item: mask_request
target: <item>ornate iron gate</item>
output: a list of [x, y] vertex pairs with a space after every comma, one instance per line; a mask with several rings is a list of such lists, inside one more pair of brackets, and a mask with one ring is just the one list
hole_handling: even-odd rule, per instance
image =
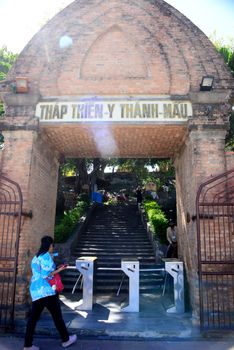
[[197, 211], [198, 255], [198, 266], [200, 290], [200, 311], [201, 325], [203, 329], [211, 330], [220, 329], [234, 329], [234, 169], [209, 180], [201, 185], [198, 191], [196, 203]]
[[0, 328], [8, 328], [13, 327], [14, 321], [15, 297], [18, 254], [20, 229], [22, 206], [22, 195], [21, 190], [18, 184], [1, 175], [0, 178]]

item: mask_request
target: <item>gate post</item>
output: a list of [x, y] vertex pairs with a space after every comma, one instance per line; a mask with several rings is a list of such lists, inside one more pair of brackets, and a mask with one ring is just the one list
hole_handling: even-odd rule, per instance
[[217, 123], [204, 116], [204, 120], [198, 119], [193, 119], [188, 125], [188, 132], [184, 146], [176, 157], [174, 162], [176, 173], [177, 209], [178, 242], [179, 259], [183, 260], [185, 267], [187, 280], [189, 285], [189, 297], [194, 317], [199, 319], [199, 291], [197, 241], [196, 214], [196, 197], [199, 186], [205, 179], [208, 179], [225, 170], [225, 140], [227, 125], [224, 121]]
[[18, 183], [21, 188], [24, 202], [23, 209], [24, 212], [32, 212], [32, 218], [24, 216], [22, 220], [19, 244], [19, 248], [15, 302], [15, 310], [16, 316], [23, 320], [28, 310], [29, 298], [29, 290], [28, 286], [31, 275], [30, 263], [32, 258], [39, 248], [41, 237], [47, 234], [53, 236], [54, 232], [54, 222], [56, 205], [57, 185], [58, 168], [59, 164], [55, 150], [50, 145], [48, 140], [38, 129], [37, 122], [33, 121], [32, 125], [15, 125], [13, 129], [11, 126], [11, 117], [8, 121], [9, 125], [5, 125], [4, 135], [5, 139], [5, 146], [1, 158], [1, 170], [2, 174]]
[[21, 189], [17, 183], [3, 176], [0, 176], [0, 281], [1, 279], [0, 288], [0, 328], [14, 328], [15, 299], [16, 291], [16, 279], [18, 263], [18, 259], [19, 241], [21, 220], [22, 206], [23, 202]]

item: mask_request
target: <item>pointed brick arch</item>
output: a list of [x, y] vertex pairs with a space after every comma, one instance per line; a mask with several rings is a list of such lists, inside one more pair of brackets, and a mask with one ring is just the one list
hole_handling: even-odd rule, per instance
[[80, 79], [116, 79], [143, 78], [147, 78], [149, 74], [148, 73], [149, 68], [147, 67], [140, 49], [134, 41], [118, 26], [114, 25], [106, 30], [103, 34], [98, 37], [88, 50], [81, 65], [80, 74]]
[[[31, 87], [32, 91], [39, 92], [43, 96], [49, 96], [87, 94], [97, 94], [104, 95], [109, 94], [108, 87], [108, 80], [116, 79], [117, 83], [112, 84], [112, 94], [130, 93], [135, 94], [159, 94], [186, 95], [191, 91], [198, 92], [202, 75], [212, 75], [216, 77], [215, 84], [218, 89], [225, 87], [229, 78], [229, 74], [223, 61], [205, 35], [183, 15], [162, 0], [154, 2], [146, 0], [112, 1], [104, 0], [100, 2], [75, 1], [41, 29], [19, 56], [10, 76], [17, 74], [21, 76], [30, 76], [31, 80], [36, 82]], [[117, 53], [118, 44], [114, 45], [112, 39], [120, 39], [124, 47], [129, 46], [128, 54], [121, 55], [121, 46], [118, 53], [112, 55], [116, 63], [111, 64], [115, 73], [110, 75], [104, 67], [103, 61], [111, 62], [111, 52]], [[60, 48], [59, 43], [64, 34], [72, 39], [72, 45], [66, 48]], [[113, 45], [113, 49], [108, 51], [103, 45], [102, 56], [99, 51], [101, 47], [100, 42]], [[117, 63], [119, 58], [120, 63], [124, 60], [126, 56], [124, 69]], [[106, 84], [100, 84], [100, 75], [107, 80]], [[136, 68], [132, 69], [136, 61]], [[90, 68], [87, 64], [91, 61]], [[128, 78], [124, 77], [128, 74]]]

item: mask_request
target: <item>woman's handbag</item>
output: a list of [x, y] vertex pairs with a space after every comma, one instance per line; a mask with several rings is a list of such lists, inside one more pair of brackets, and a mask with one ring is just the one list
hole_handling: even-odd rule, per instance
[[59, 293], [63, 291], [64, 287], [64, 285], [63, 284], [60, 276], [59, 273], [54, 274], [52, 277], [47, 278], [48, 283], [51, 285], [52, 289]]

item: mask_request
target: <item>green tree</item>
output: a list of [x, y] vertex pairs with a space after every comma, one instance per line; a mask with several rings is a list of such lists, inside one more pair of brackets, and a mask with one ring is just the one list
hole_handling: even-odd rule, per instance
[[233, 76], [234, 76], [234, 38], [230, 38], [226, 41], [225, 42], [223, 38], [217, 38], [216, 32], [215, 32], [211, 35], [210, 39], [213, 43], [218, 52], [223, 56], [224, 60], [231, 71]]
[[83, 185], [88, 184], [90, 188], [95, 184], [98, 177], [101, 178], [105, 168], [108, 163], [108, 159], [92, 158], [94, 159], [88, 158], [78, 158], [74, 159], [66, 159], [64, 163], [61, 166], [61, 176], [64, 177], [72, 175], [76, 177], [75, 184], [75, 189], [76, 193], [81, 193]]
[[0, 80], [4, 80], [6, 78], [7, 74], [14, 63], [18, 55], [13, 53], [10, 51], [8, 51], [6, 46], [2, 46], [4, 47], [0, 48]]
[[[0, 81], [5, 80], [7, 75], [7, 74], [14, 63], [17, 57], [17, 54], [11, 53], [13, 52], [8, 51], [6, 46], [2, 46], [4, 47], [0, 48]], [[4, 113], [4, 106], [0, 99], [0, 118]]]
[[[166, 181], [168, 177], [174, 176], [174, 168], [170, 160], [165, 160], [149, 158], [149, 159], [138, 158], [124, 159], [126, 158], [105, 159], [101, 159], [97, 158], [91, 159], [78, 158], [76, 159], [66, 159], [64, 163], [61, 166], [60, 176], [63, 178], [71, 175], [76, 177], [75, 184], [75, 189], [76, 193], [82, 192], [82, 187], [84, 184], [88, 184], [91, 190], [93, 184], [95, 184], [97, 179], [103, 179], [104, 171], [106, 166], [110, 166], [115, 167], [119, 171], [132, 173], [136, 175], [136, 178], [139, 185], [142, 185], [149, 181], [155, 181], [158, 177], [157, 172], [151, 173], [149, 171], [148, 166], [150, 166], [157, 169], [163, 174], [162, 178]], [[63, 186], [63, 181], [61, 178], [61, 183]], [[162, 181], [162, 185], [164, 184]]]
[[[217, 39], [217, 36], [215, 31], [210, 38], [217, 50], [223, 57], [227, 65], [230, 69], [232, 73], [232, 74], [234, 78], [234, 40], [233, 38], [229, 38], [229, 40], [226, 44], [223, 39]], [[234, 151], [234, 111], [233, 109], [229, 119], [230, 125], [229, 131], [226, 138], [226, 150], [230, 151]]]
[[[232, 74], [234, 78], [234, 41], [230, 39], [230, 44], [226, 45], [215, 44], [217, 45], [216, 47], [218, 50], [222, 55], [226, 63], [230, 69], [232, 73]], [[229, 121], [230, 122], [230, 126], [229, 131], [226, 137], [226, 150], [230, 151], [234, 151], [234, 110], [232, 110]]]

